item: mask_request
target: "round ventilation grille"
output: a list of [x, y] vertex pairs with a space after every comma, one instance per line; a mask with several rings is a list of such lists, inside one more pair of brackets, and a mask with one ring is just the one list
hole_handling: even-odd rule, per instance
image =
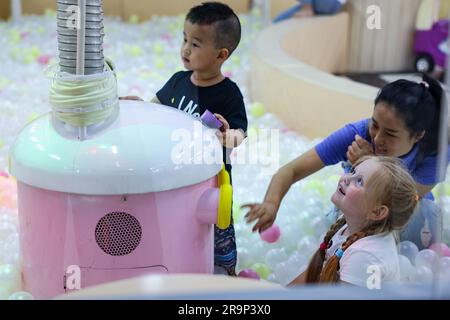
[[142, 230], [138, 220], [130, 214], [123, 212], [113, 212], [107, 214], [99, 220], [95, 230], [95, 235], [97, 243], [102, 250], [106, 253], [113, 256], [124, 256], [136, 249], [140, 242], [142, 234]]

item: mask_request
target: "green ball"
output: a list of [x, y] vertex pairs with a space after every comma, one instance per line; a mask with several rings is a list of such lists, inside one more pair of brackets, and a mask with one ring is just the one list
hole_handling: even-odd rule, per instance
[[327, 178], [327, 185], [328, 183], [334, 185], [338, 186], [337, 185], [337, 184], [339, 181], [341, 177], [338, 175], [331, 175], [331, 176]]
[[242, 215], [240, 207], [240, 203], [235, 201], [233, 203], [233, 219], [234, 223], [235, 223], [240, 220]]
[[313, 191], [317, 192], [322, 196], [324, 196], [326, 194], [326, 190], [324, 185], [322, 181], [318, 180], [308, 180], [304, 185], [302, 189], [302, 191]]
[[37, 59], [42, 53], [40, 49], [36, 46], [33, 46], [31, 49], [30, 53], [33, 59]]
[[128, 54], [129, 54], [134, 57], [138, 57], [142, 55], [143, 54], [143, 50], [140, 46], [134, 45], [128, 48], [127, 49]]
[[250, 125], [248, 128], [247, 133], [247, 137], [251, 139], [247, 139], [247, 140], [251, 140], [258, 137], [258, 135], [259, 131], [257, 127], [253, 125]]
[[26, 64], [32, 64], [35, 60], [32, 55], [28, 54], [25, 54], [24, 58], [23, 56], [23, 62]]
[[45, 9], [45, 16], [50, 17], [56, 17], [56, 11], [50, 8], [46, 8], [48, 9]]
[[[448, 183], [443, 182], [442, 184], [438, 184], [435, 188], [433, 188], [431, 192], [435, 198], [439, 198], [439, 196], [450, 196], [450, 184]], [[443, 189], [443, 193], [439, 193], [441, 192], [441, 188]]]
[[10, 33], [10, 40], [12, 44], [17, 44], [21, 41], [21, 37], [19, 32], [16, 30], [11, 30]]
[[17, 59], [21, 53], [21, 52], [20, 48], [16, 47], [13, 47], [10, 52], [11, 56], [11, 57], [13, 60], [17, 60]]
[[134, 24], [138, 24], [140, 19], [139, 18], [136, 14], [131, 14], [133, 15], [130, 15], [129, 19], [129, 23]]
[[160, 55], [164, 53], [164, 46], [160, 43], [158, 42], [153, 45], [153, 52], [156, 54]]
[[0, 78], [0, 90], [4, 88], [10, 84], [12, 83], [9, 79], [1, 77]]
[[160, 58], [156, 60], [155, 64], [156, 68], [161, 69], [165, 68], [165, 61], [162, 59]]
[[28, 115], [27, 122], [28, 123], [30, 123], [37, 119], [39, 116], [40, 115], [36, 112], [32, 112], [30, 115], [29, 117]]
[[267, 278], [272, 272], [272, 271], [266, 264], [262, 263], [257, 263], [253, 265], [252, 265], [251, 269], [258, 273], [259, 276], [263, 279], [267, 279]]
[[231, 60], [232, 64], [236, 65], [237, 66], [241, 64], [241, 60], [240, 56], [236, 55], [235, 55], [231, 57]]
[[252, 105], [250, 109], [250, 112], [253, 117], [258, 118], [264, 115], [266, 112], [265, 108], [262, 103], [257, 102]]

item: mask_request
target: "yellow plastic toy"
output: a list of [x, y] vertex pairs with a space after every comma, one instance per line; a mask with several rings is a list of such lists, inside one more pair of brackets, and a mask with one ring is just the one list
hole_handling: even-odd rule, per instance
[[218, 210], [218, 220], [216, 225], [221, 229], [226, 229], [230, 224], [231, 220], [232, 198], [232, 187], [230, 183], [230, 178], [228, 173], [225, 169], [225, 166], [223, 166], [222, 169], [218, 175], [218, 184], [220, 191]]

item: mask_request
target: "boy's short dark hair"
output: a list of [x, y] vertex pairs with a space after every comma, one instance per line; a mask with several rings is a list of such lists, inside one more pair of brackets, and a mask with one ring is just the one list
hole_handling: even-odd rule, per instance
[[193, 24], [206, 25], [213, 25], [215, 30], [215, 43], [218, 48], [224, 48], [228, 49], [230, 55], [237, 47], [241, 38], [241, 25], [238, 17], [228, 5], [218, 2], [205, 2], [200, 5], [191, 8], [186, 17], [186, 20]]

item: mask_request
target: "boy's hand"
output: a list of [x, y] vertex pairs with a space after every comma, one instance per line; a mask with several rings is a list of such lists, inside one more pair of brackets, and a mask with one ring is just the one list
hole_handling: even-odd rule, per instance
[[119, 100], [131, 100], [140, 101], [144, 101], [143, 99], [137, 96], [126, 96], [122, 97], [119, 97]]
[[230, 129], [230, 125], [229, 124], [225, 118], [219, 114], [215, 113], [214, 116], [222, 123], [222, 127], [220, 127], [220, 131], [217, 131], [217, 135], [222, 145], [228, 148], [234, 148], [238, 146], [245, 139], [245, 135], [242, 130], [238, 129]]
[[245, 215], [246, 223], [250, 223], [256, 220], [258, 221], [253, 227], [252, 231], [254, 232], [258, 230], [260, 232], [264, 231], [271, 226], [274, 222], [276, 218], [278, 209], [276, 205], [270, 202], [265, 201], [261, 204], [253, 203], [255, 204], [246, 204], [240, 207], [243, 208], [250, 208], [250, 211]]
[[351, 164], [353, 164], [359, 159], [364, 156], [368, 155], [372, 155], [374, 154], [372, 146], [369, 142], [358, 135], [355, 135], [355, 140], [348, 148], [347, 154], [347, 158]]
[[229, 124], [225, 118], [221, 115], [217, 113], [214, 113], [214, 115], [222, 124], [221, 128], [220, 126], [220, 131], [217, 132], [217, 135], [220, 141], [223, 146], [226, 146], [227, 138], [227, 132], [230, 128]]
[[222, 127], [220, 129], [221, 132], [225, 132], [230, 129], [229, 123], [227, 121], [223, 116], [217, 113], [214, 113], [214, 116], [222, 123]]

